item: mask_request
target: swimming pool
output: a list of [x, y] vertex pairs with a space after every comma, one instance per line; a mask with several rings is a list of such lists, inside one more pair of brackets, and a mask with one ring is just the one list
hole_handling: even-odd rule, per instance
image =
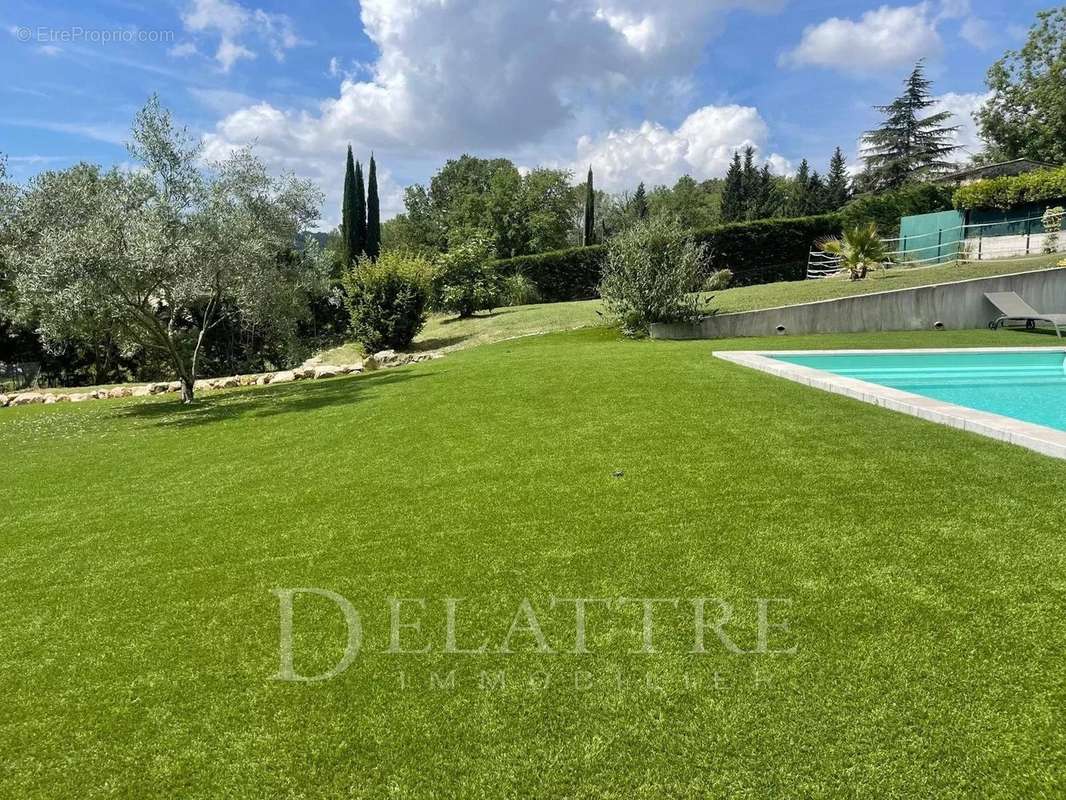
[[817, 355], [786, 355], [774, 356], [778, 360], [905, 391], [927, 397], [1066, 431], [1066, 351], [981, 352], [893, 353]]
[[1066, 460], [1066, 349], [1056, 348], [995, 348], [855, 351], [750, 351], [714, 352], [716, 357], [817, 388], [1036, 450]]

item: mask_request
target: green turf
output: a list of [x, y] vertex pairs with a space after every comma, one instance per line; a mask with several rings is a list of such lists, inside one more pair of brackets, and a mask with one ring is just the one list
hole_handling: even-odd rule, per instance
[[[477, 347], [430, 363], [360, 376], [217, 393], [188, 409], [165, 397], [0, 411], [1, 503], [0, 795], [7, 797], [877, 797], [1061, 797], [1066, 790], [1066, 623], [1065, 462], [809, 388], [711, 358], [711, 351], [731, 347], [858, 347], [1049, 344], [1049, 337], [999, 331], [795, 337], [727, 342], [621, 341], [612, 330], [588, 330]], [[691, 656], [691, 612], [656, 608], [655, 654], [630, 654], [640, 643], [640, 607], [589, 610], [589, 655], [573, 655], [573, 608], [548, 604], [552, 597], [724, 597], [738, 608], [734, 636], [751, 648], [755, 597], [791, 598], [791, 633], [773, 632], [770, 646], [796, 645], [795, 655], [732, 654], [708, 637], [708, 654]], [[278, 586], [339, 591], [362, 612], [365, 649], [342, 677], [320, 684], [277, 683]], [[421, 633], [438, 649], [443, 643], [443, 598], [461, 598], [458, 646], [502, 641], [521, 598], [531, 598], [555, 655], [537, 653], [530, 636], [516, 636], [513, 655], [388, 655], [387, 597], [428, 598]], [[310, 674], [339, 655], [342, 627], [328, 603], [300, 597], [295, 612], [297, 667]], [[505, 688], [478, 688], [479, 672], [506, 671]], [[453, 671], [456, 688], [431, 688], [431, 674]]]

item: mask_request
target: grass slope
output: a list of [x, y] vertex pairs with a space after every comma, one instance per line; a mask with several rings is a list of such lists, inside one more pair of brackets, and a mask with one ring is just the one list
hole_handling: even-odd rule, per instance
[[[1061, 259], [1060, 255], [946, 265], [921, 269], [875, 272], [865, 281], [852, 281], [842, 278], [777, 283], [728, 289], [715, 294], [711, 307], [723, 313], [752, 310], [918, 286], [1046, 268]], [[499, 309], [463, 320], [433, 315], [414, 345], [417, 350], [441, 348], [455, 349], [542, 333], [604, 325], [603, 306], [599, 300], [521, 306]], [[321, 363], [347, 363], [361, 359], [364, 354], [357, 345], [351, 344], [321, 353]]]
[[[725, 347], [930, 346], [1047, 343], [1045, 337], [990, 331], [801, 337], [725, 342], [623, 342], [606, 329], [525, 339], [466, 351], [437, 362], [357, 377], [220, 393], [190, 408], [157, 399], [7, 410], [0, 416], [0, 449], [8, 456], [0, 505], [0, 642], [0, 794], [9, 797], [859, 797], [1054, 797], [1066, 792], [1065, 674], [1065, 462], [716, 361], [710, 351]], [[278, 663], [278, 604], [272, 588], [327, 588], [346, 596], [362, 614], [364, 650], [343, 676], [318, 685], [273, 682]], [[656, 606], [655, 654], [630, 654], [640, 644], [640, 605], [589, 610], [589, 655], [573, 655], [574, 607], [549, 604], [552, 597], [723, 597], [737, 606], [734, 637], [752, 647], [755, 597], [791, 598], [790, 633], [771, 631], [771, 646], [796, 645], [795, 655], [733, 655], [709, 633], [707, 655], [692, 655], [692, 608]], [[296, 603], [297, 667], [306, 674], [326, 668], [340, 653], [343, 631], [336, 608], [305, 596]], [[521, 598], [531, 598], [555, 655], [538, 654], [532, 636], [517, 634], [511, 654], [441, 654], [446, 597], [460, 598], [458, 646], [502, 642]], [[421, 630], [404, 629], [405, 645], [433, 644], [428, 655], [389, 655], [388, 597], [427, 598]], [[506, 685], [479, 688], [479, 673], [505, 670]], [[453, 670], [454, 689], [432, 685]]]

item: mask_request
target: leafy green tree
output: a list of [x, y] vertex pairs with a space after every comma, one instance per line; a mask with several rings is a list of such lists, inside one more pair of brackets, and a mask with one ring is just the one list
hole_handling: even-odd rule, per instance
[[213, 330], [235, 324], [278, 330], [279, 335], [293, 335], [298, 321], [307, 314], [308, 281], [319, 281], [316, 240], [311, 240], [303, 253], [296, 251], [297, 236], [317, 220], [321, 194], [314, 185], [291, 176], [274, 180], [249, 149], [238, 150], [208, 172], [200, 168], [200, 145], [152, 98], [136, 117], [129, 151], [139, 169], [102, 171], [99, 167], [83, 163], [63, 171], [42, 173], [32, 181], [21, 200], [13, 223], [12, 243], [4, 251], [21, 301], [34, 311], [43, 338], [56, 344], [103, 320], [127, 343], [146, 348], [168, 362], [181, 383], [183, 402], [192, 402], [200, 352]]
[[406, 214], [403, 220], [391, 226], [397, 233], [402, 230], [407, 244], [444, 251], [473, 236], [485, 233], [490, 235], [494, 251], [501, 258], [561, 248], [573, 243], [579, 233], [576, 222], [580, 205], [580, 195], [572, 185], [572, 174], [564, 170], [536, 169], [524, 176], [506, 159], [482, 159], [466, 155], [447, 162], [431, 180], [429, 187], [409, 186], [405, 193]]
[[351, 145], [347, 149], [345, 174], [342, 201], [341, 238], [343, 247], [342, 252], [342, 259], [345, 269], [360, 254], [356, 216], [357, 212], [356, 177], [355, 165]]
[[1036, 24], [1030, 30], [1027, 41], [1020, 51], [1009, 51], [989, 68], [986, 79], [992, 98], [974, 115], [987, 148], [984, 159], [990, 161], [1026, 158], [1058, 164], [1066, 163], [1066, 39], [1066, 5], [1038, 12]]
[[688, 175], [684, 175], [677, 180], [673, 187], [658, 186], [648, 194], [648, 203], [651, 216], [664, 216], [675, 219], [684, 230], [693, 230], [706, 228], [716, 224], [720, 221], [719, 209], [722, 195], [723, 182], [720, 178], [698, 182]]
[[564, 170], [536, 168], [522, 177], [516, 205], [516, 216], [509, 220], [509, 238], [516, 243], [510, 255], [523, 255], [561, 249], [571, 244], [574, 231], [574, 219], [579, 206], [579, 194], [572, 185], [572, 174]]
[[593, 171], [590, 164], [585, 187], [585, 194], [583, 220], [582, 243], [583, 246], [589, 246], [595, 243], [595, 194], [593, 182]]
[[924, 63], [920, 60], [904, 83], [904, 92], [889, 105], [876, 107], [886, 118], [880, 128], [866, 132], [863, 139], [865, 168], [863, 180], [866, 189], [876, 191], [897, 188], [908, 182], [926, 180], [950, 169], [954, 166], [948, 159], [959, 147], [953, 143], [952, 135], [959, 127], [946, 124], [952, 117], [950, 110], [923, 116], [924, 112], [935, 103], [931, 95], [932, 82], [924, 76]]
[[371, 155], [368, 174], [367, 207], [366, 217], [367, 221], [366, 244], [365, 251], [367, 256], [372, 260], [377, 259], [380, 253], [381, 245], [381, 233], [380, 210], [375, 158]]
[[461, 318], [472, 316], [477, 310], [490, 310], [500, 304], [505, 288], [504, 276], [497, 272], [492, 262], [493, 252], [491, 239], [488, 235], [474, 233], [438, 257], [432, 284], [432, 302], [436, 309], [457, 314]]
[[852, 192], [850, 178], [847, 169], [846, 159], [841, 149], [837, 146], [830, 161], [828, 175], [825, 188], [825, 210], [834, 211], [844, 206], [851, 198]]

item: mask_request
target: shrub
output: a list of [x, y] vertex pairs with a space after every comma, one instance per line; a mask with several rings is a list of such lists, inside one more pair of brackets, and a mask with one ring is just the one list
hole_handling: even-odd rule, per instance
[[439, 310], [455, 313], [461, 318], [470, 316], [478, 310], [490, 310], [500, 304], [504, 291], [503, 276], [490, 259], [493, 248], [492, 239], [481, 233], [474, 233], [438, 257], [432, 284], [433, 306]]
[[502, 277], [503, 292], [502, 303], [508, 306], [528, 305], [542, 302], [541, 296], [534, 282], [524, 274], [519, 272]]
[[646, 333], [651, 323], [684, 321], [699, 317], [698, 292], [707, 276], [707, 245], [697, 243], [674, 222], [659, 217], [640, 221], [610, 240], [600, 288], [600, 293], [608, 310], [621, 322], [623, 330], [627, 335], [640, 335]]
[[886, 246], [879, 236], [876, 224], [868, 223], [863, 225], [847, 230], [842, 237], [823, 240], [820, 244], [821, 250], [839, 257], [841, 267], [849, 270], [851, 280], [860, 280], [865, 278], [871, 265], [883, 268], [890, 257]]
[[1050, 254], [1057, 252], [1058, 248], [1059, 235], [1062, 228], [1063, 217], [1066, 212], [1062, 206], [1056, 206], [1045, 211], [1042, 217], [1042, 223], [1045, 233], [1043, 248], [1043, 253]]
[[385, 250], [375, 262], [362, 256], [345, 275], [343, 282], [346, 289], [352, 336], [370, 352], [384, 349], [406, 349], [425, 324], [429, 285], [432, 273], [432, 266], [424, 257], [404, 251]]
[[898, 235], [901, 217], [950, 210], [952, 206], [952, 188], [935, 184], [919, 183], [875, 195], [863, 195], [852, 200], [842, 211], [842, 227], [850, 230], [872, 223], [886, 236], [892, 237]]
[[1015, 176], [1007, 176], [976, 181], [968, 185], [960, 187], [954, 192], [953, 202], [956, 209], [970, 210], [978, 208], [993, 208], [1007, 210], [1015, 206], [1058, 199], [1066, 197], [1066, 166], [1057, 168], [1034, 171]]

